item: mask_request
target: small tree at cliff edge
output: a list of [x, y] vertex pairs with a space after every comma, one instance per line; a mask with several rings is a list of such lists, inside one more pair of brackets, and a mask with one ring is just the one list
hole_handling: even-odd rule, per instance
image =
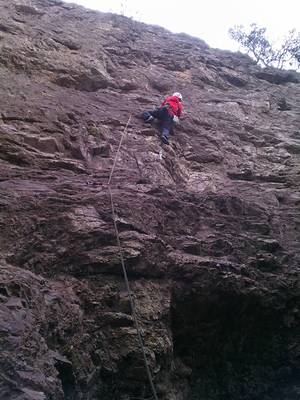
[[270, 66], [281, 69], [285, 68], [287, 65], [291, 67], [300, 68], [300, 32], [296, 32], [296, 29], [291, 30], [283, 40], [279, 48], [274, 47], [265, 36], [266, 28], [257, 26], [259, 25], [254, 23], [247, 29], [242, 25], [235, 26], [228, 31], [231, 38], [239, 43], [247, 52], [251, 56], [255, 59], [257, 63], [266, 67], [270, 67]]

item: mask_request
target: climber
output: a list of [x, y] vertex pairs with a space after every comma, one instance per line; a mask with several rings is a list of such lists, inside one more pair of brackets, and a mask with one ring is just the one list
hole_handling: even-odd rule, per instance
[[159, 121], [161, 130], [161, 139], [164, 144], [169, 144], [168, 138], [170, 133], [173, 129], [174, 124], [178, 124], [183, 110], [182, 99], [182, 95], [176, 91], [172, 96], [168, 96], [163, 102], [160, 107], [157, 108], [152, 111], [147, 111], [143, 112], [142, 117], [145, 123], [149, 123], [153, 122], [155, 118]]

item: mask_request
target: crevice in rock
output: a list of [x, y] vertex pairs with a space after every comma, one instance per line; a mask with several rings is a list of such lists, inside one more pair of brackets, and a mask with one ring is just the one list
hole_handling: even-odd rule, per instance
[[62, 387], [64, 395], [64, 400], [75, 400], [78, 398], [77, 395], [76, 384], [72, 366], [72, 365], [73, 364], [64, 362], [61, 360], [56, 360], [55, 365], [56, 370], [57, 369], [58, 373], [58, 377], [61, 382]]
[[43, 121], [39, 120], [35, 119], [37, 118], [28, 117], [14, 116], [10, 116], [2, 114], [1, 116], [2, 120], [6, 123], [7, 122], [14, 121], [18, 121], [30, 123], [40, 123]]

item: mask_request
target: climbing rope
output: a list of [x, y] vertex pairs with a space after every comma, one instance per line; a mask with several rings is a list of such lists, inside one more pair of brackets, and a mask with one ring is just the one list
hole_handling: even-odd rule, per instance
[[108, 182], [108, 188], [110, 199], [113, 221], [116, 238], [121, 262], [124, 279], [130, 302], [131, 312], [134, 322], [137, 333], [139, 345], [142, 352], [147, 375], [152, 392], [155, 400], [159, 400], [157, 395], [149, 365], [147, 359], [145, 349], [142, 338], [141, 331], [136, 314], [134, 301], [129, 282], [126, 268], [123, 254], [122, 247], [120, 241], [119, 233], [116, 220], [115, 208], [111, 188], [110, 186], [120, 149], [132, 116], [130, 115], [121, 137], [114, 161], [113, 166], [111, 170]]

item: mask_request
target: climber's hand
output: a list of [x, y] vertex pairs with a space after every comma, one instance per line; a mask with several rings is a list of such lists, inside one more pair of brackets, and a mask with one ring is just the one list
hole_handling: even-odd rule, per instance
[[179, 118], [175, 115], [174, 114], [173, 121], [174, 123], [178, 125], [179, 123]]

